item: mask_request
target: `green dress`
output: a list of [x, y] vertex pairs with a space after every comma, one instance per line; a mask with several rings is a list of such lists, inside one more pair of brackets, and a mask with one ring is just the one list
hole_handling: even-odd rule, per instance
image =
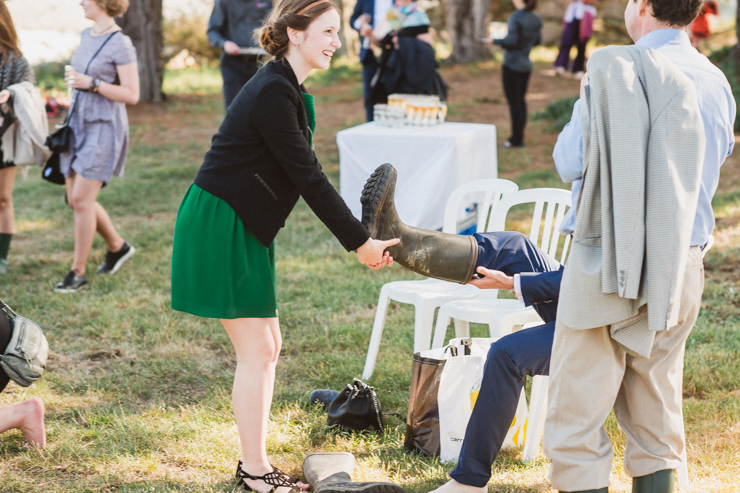
[[[276, 295], [274, 243], [267, 247], [261, 244], [226, 202], [192, 183], [183, 200], [177, 216], [173, 246], [171, 284], [171, 305], [173, 309], [203, 317], [224, 319], [245, 318], [273, 318], [278, 316]], [[313, 148], [313, 132], [315, 128], [315, 110], [313, 96], [303, 93], [310, 130], [309, 143]]]

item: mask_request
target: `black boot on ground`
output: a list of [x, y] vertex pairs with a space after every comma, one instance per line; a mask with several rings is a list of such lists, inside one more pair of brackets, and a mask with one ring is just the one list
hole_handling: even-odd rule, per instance
[[311, 406], [318, 404], [322, 405], [326, 409], [328, 409], [331, 402], [341, 393], [335, 390], [329, 389], [318, 389], [312, 391], [309, 396], [309, 402]]
[[450, 234], [408, 226], [402, 222], [397, 213], [394, 203], [394, 197], [397, 172], [393, 166], [386, 163], [377, 168], [367, 181], [363, 189], [361, 198], [362, 208], [362, 222], [369, 230], [372, 238], [382, 240], [399, 238], [402, 242], [387, 249], [395, 262], [412, 271], [429, 277], [466, 284], [472, 279], [477, 261], [478, 249], [476, 240], [471, 236]]

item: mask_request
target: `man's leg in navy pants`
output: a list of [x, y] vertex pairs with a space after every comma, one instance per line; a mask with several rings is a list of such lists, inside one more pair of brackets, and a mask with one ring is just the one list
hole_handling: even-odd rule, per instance
[[[524, 330], [505, 336], [491, 345], [485, 367], [479, 395], [466, 430], [466, 434], [457, 466], [450, 475], [457, 483], [478, 488], [484, 488], [491, 476], [491, 467], [515, 416], [520, 394], [527, 376], [548, 375], [555, 322], [543, 313], [546, 325]], [[524, 272], [548, 272], [560, 269], [560, 264], [548, 256], [523, 234], [514, 232], [493, 232], [474, 235], [479, 247], [477, 266], [481, 266], [511, 275]], [[443, 491], [451, 487], [449, 483], [439, 489]], [[556, 311], [543, 312], [554, 316]]]
[[519, 331], [501, 338], [491, 345], [485, 367], [480, 392], [467, 427], [463, 445], [457, 465], [450, 475], [457, 483], [484, 488], [491, 476], [491, 467], [500, 450], [501, 446], [515, 416], [521, 391], [525, 383], [525, 376], [544, 375], [548, 374], [555, 325], [554, 321], [544, 325]]
[[546, 254], [526, 236], [517, 232], [505, 231], [477, 234], [473, 235], [478, 243], [478, 257], [476, 267], [482, 267], [503, 272], [508, 275], [518, 274], [524, 272], [545, 272], [556, 271], [560, 269], [560, 264]]

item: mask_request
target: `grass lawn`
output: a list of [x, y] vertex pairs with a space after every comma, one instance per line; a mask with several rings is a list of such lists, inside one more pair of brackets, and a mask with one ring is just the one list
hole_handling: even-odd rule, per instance
[[[45, 400], [48, 449], [22, 451], [23, 435], [16, 430], [0, 435], [0, 492], [221, 492], [234, 490], [233, 472], [239, 456], [238, 440], [231, 412], [230, 393], [235, 362], [229, 340], [218, 322], [182, 314], [169, 309], [171, 243], [177, 209], [223, 116], [221, 97], [210, 73], [199, 82], [173, 77], [169, 87], [189, 92], [173, 96], [161, 107], [141, 105], [130, 109], [132, 145], [124, 179], [114, 179], [99, 195], [123, 236], [137, 247], [137, 255], [114, 277], [95, 276], [94, 270], [103, 259], [105, 245], [97, 238], [88, 266], [90, 287], [74, 295], [58, 295], [51, 290], [72, 265], [73, 217], [64, 203], [62, 189], [41, 181], [38, 169], [16, 182], [15, 201], [19, 229], [11, 249], [11, 272], [1, 278], [0, 296], [19, 312], [44, 326], [52, 351], [46, 375], [29, 390], [11, 384], [0, 396], [0, 406], [37, 396]], [[323, 412], [307, 407], [308, 393], [315, 388], [342, 388], [362, 371], [380, 286], [392, 280], [420, 278], [396, 266], [376, 273], [357, 264], [301, 200], [276, 240], [279, 303], [284, 340], [270, 425], [268, 452], [275, 466], [300, 477], [302, 458], [311, 451], [351, 451], [357, 458], [356, 480], [389, 480], [402, 484], [410, 493], [425, 492], [443, 483], [452, 466], [403, 450], [405, 423], [389, 416], [386, 435], [342, 433], [326, 428]], [[740, 492], [740, 241], [740, 154], [726, 162], [714, 208], [718, 218], [715, 245], [705, 260], [707, 275], [702, 314], [687, 344], [684, 401], [690, 475], [695, 492]], [[334, 133], [363, 121], [359, 72], [346, 69], [342, 77], [324, 76], [306, 84], [317, 97], [317, 153], [333, 183], [338, 183], [338, 155]], [[501, 88], [499, 64], [491, 62], [443, 69], [451, 88], [449, 120], [496, 123], [499, 143], [508, 137], [508, 113]], [[413, 339], [413, 309], [392, 303], [372, 385], [376, 385], [384, 410], [406, 415]], [[547, 130], [548, 121], [529, 122], [526, 149], [499, 150], [499, 174], [525, 187], [562, 186], [550, 158], [557, 134]], [[514, 450], [497, 458], [489, 492], [548, 492], [547, 463], [542, 455], [526, 466]], [[558, 99], [578, 94], [578, 81], [547, 77], [544, 62], [534, 73], [528, 95], [530, 114]], [[612, 416], [606, 425], [616, 448], [611, 491], [630, 492], [630, 483], [620, 464], [625, 439]], [[485, 335], [485, 327], [477, 326], [474, 334]]]

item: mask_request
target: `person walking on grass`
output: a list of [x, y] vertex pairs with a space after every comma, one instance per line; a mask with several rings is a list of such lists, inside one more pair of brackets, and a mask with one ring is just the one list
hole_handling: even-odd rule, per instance
[[[11, 96], [9, 86], [25, 81], [35, 83], [33, 72], [27, 61], [22, 55], [18, 46], [18, 37], [10, 14], [4, 2], [0, 2], [0, 105], [5, 105], [9, 103]], [[11, 242], [15, 229], [15, 220], [12, 196], [17, 169], [15, 163], [5, 158], [0, 141], [0, 274], [6, 274], [9, 268], [8, 257]], [[1, 128], [8, 128], [4, 123]]]
[[56, 293], [73, 293], [86, 284], [86, 264], [96, 231], [104, 240], [108, 249], [104, 262], [97, 270], [97, 274], [114, 274], [136, 250], [119, 235], [106, 211], [96, 200], [101, 189], [113, 176], [122, 176], [129, 143], [126, 104], [137, 104], [140, 92], [136, 52], [130, 38], [122, 33], [114, 18], [123, 15], [128, 8], [129, 0], [81, 0], [81, 4], [87, 18], [95, 22], [94, 26], [83, 31], [81, 44], [70, 61], [75, 70], [66, 75], [67, 86], [75, 89], [68, 124], [74, 132], [68, 150], [60, 155], [60, 169], [66, 178], [66, 201], [74, 212], [74, 259], [71, 270], [55, 288]]
[[502, 67], [502, 77], [504, 91], [510, 111], [511, 125], [511, 136], [501, 145], [505, 148], [524, 147], [524, 130], [527, 118], [526, 93], [533, 66], [529, 57], [532, 47], [541, 43], [541, 33], [543, 21], [534, 11], [538, 0], [512, 0], [515, 10], [508, 19], [508, 33], [505, 38], [492, 40], [493, 44], [499, 45], [506, 50]]
[[[0, 434], [12, 429], [19, 429], [24, 435], [28, 445], [45, 448], [46, 444], [46, 436], [44, 420], [44, 405], [42, 400], [38, 398], [31, 398], [19, 403], [4, 406], [0, 406]], [[4, 354], [12, 336], [12, 326], [9, 318], [4, 310], [0, 310], [0, 354]], [[9, 376], [0, 367], [0, 393], [4, 390], [10, 380]], [[0, 9], [4, 8], [3, 4]]]
[[302, 84], [313, 69], [328, 69], [334, 53], [341, 45], [337, 34], [341, 24], [338, 8], [329, 0], [281, 0], [258, 35], [262, 48], [274, 57], [244, 86], [229, 107], [202, 165], [180, 206], [175, 228], [172, 261], [171, 308], [198, 316], [220, 319], [234, 347], [237, 364], [233, 387], [233, 407], [241, 444], [241, 458], [235, 471], [240, 485], [247, 491], [286, 493], [309, 487], [271, 466], [266, 452], [267, 426], [274, 387], [275, 371], [282, 343], [276, 300], [274, 239], [301, 195], [347, 251], [356, 251], [360, 262], [376, 270], [393, 262], [384, 249], [400, 240], [379, 241], [371, 238], [366, 228], [356, 219], [322, 171], [313, 149], [315, 120], [314, 101]]

